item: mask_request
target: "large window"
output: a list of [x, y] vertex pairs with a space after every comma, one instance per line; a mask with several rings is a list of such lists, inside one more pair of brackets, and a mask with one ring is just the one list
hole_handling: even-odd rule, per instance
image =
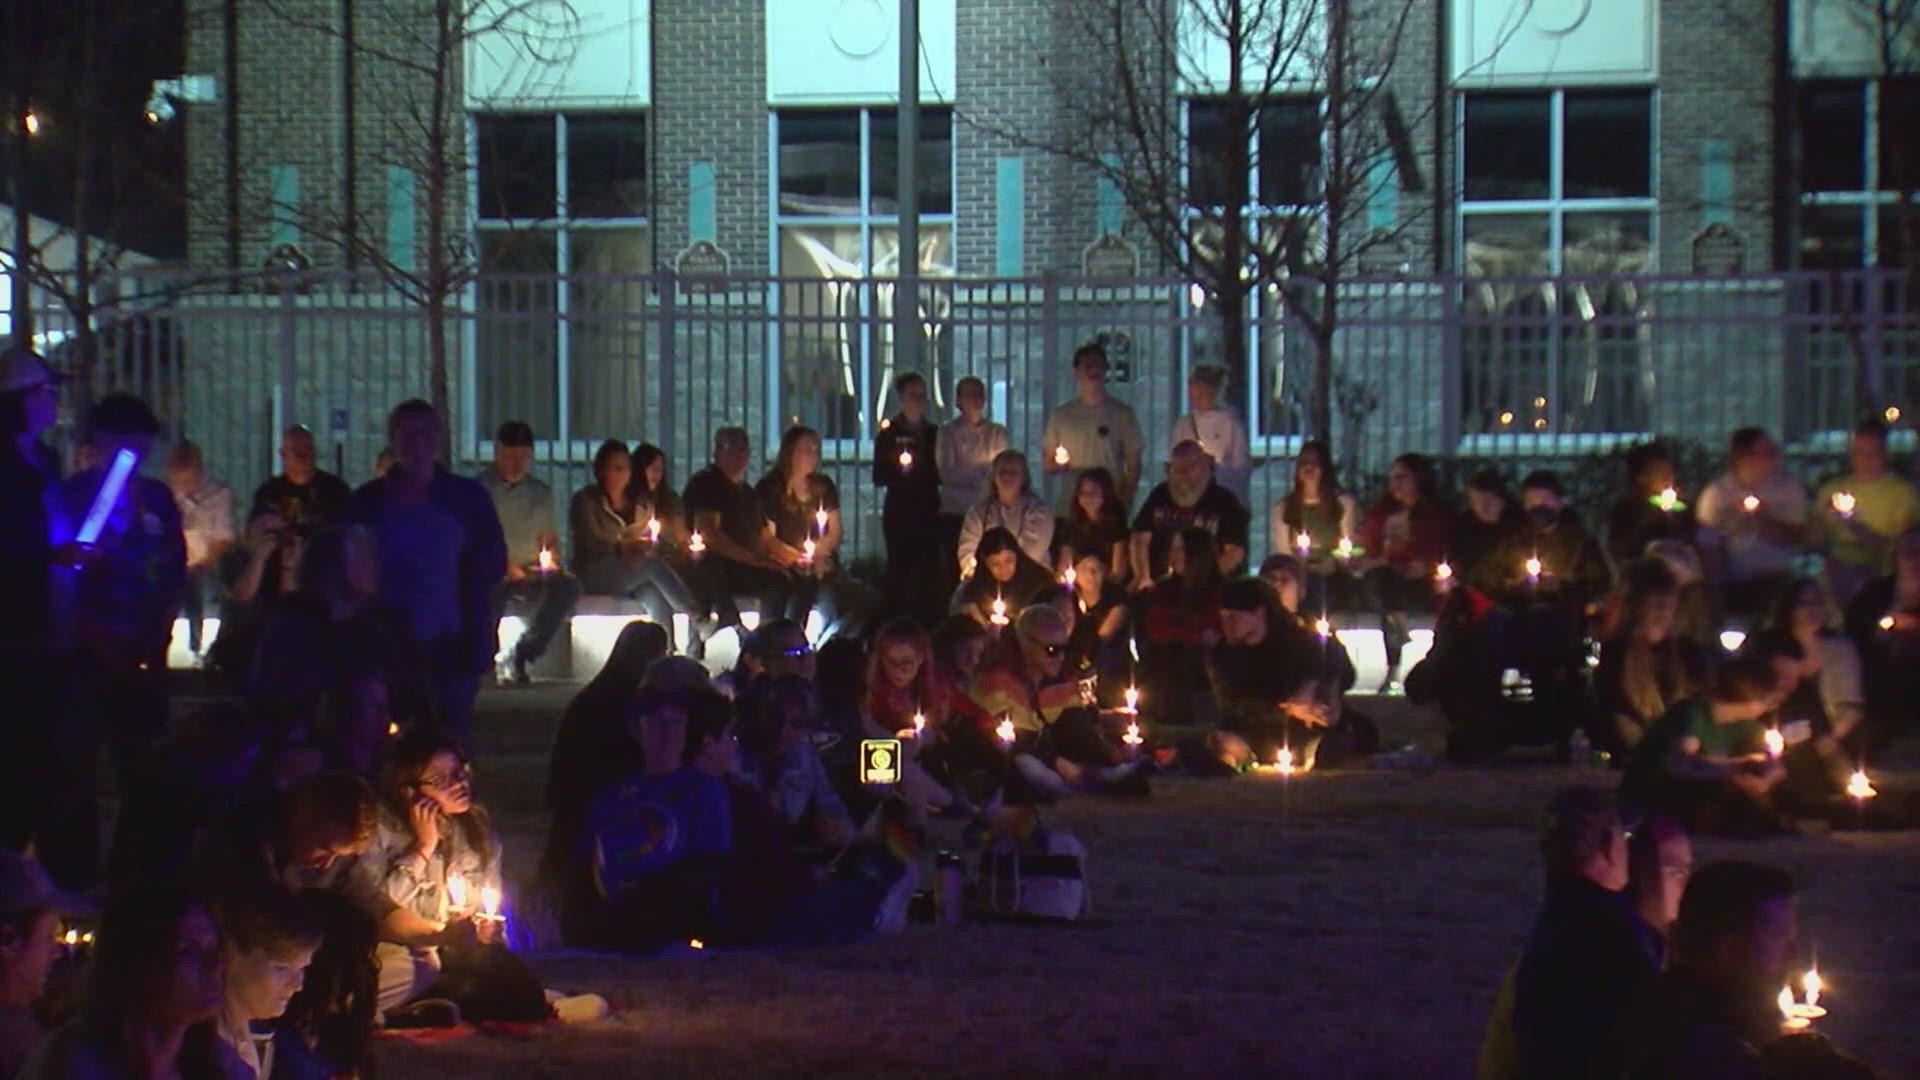
[[1865, 81], [1803, 83], [1799, 93], [1799, 139], [1801, 192], [1800, 266], [1813, 270], [1905, 265], [1920, 230], [1920, 78], [1907, 77]]
[[[1216, 255], [1224, 245], [1220, 212], [1238, 202], [1256, 250], [1311, 253], [1319, 238], [1323, 202], [1324, 130], [1321, 99], [1306, 94], [1270, 98], [1247, 109], [1242, 122], [1227, 101], [1211, 98], [1189, 99], [1186, 109], [1186, 198], [1190, 237], [1201, 255]], [[1230, 398], [1247, 402], [1249, 429], [1254, 438], [1297, 435], [1304, 431], [1308, 369], [1312, 354], [1303, 331], [1290, 322], [1279, 285], [1270, 281], [1250, 295], [1245, 370], [1231, 370]], [[1224, 363], [1228, 358], [1217, 320], [1205, 317], [1205, 298], [1186, 340], [1188, 363]], [[1297, 361], [1289, 372], [1289, 355]]]
[[1652, 271], [1655, 229], [1655, 150], [1653, 93], [1646, 88], [1469, 93], [1461, 98], [1459, 119], [1460, 265], [1464, 274], [1489, 279], [1463, 291], [1464, 429], [1470, 433], [1616, 432], [1641, 430], [1653, 387], [1650, 359], [1641, 339], [1641, 290], [1628, 279]]
[[[773, 119], [777, 273], [781, 275], [778, 402], [772, 413], [780, 426], [803, 422], [829, 438], [860, 443], [870, 437], [890, 404], [890, 383], [894, 373], [894, 288], [887, 282], [899, 273], [897, 120], [892, 109], [781, 110]], [[951, 332], [942, 319], [946, 291], [936, 282], [953, 274], [953, 147], [951, 111], [928, 107], [921, 112], [918, 153], [919, 273], [929, 282], [920, 295], [922, 371], [941, 386], [950, 372]]]
[[472, 189], [477, 249], [482, 276], [475, 295], [474, 374], [478, 430], [484, 434], [509, 417], [528, 420], [542, 437], [588, 439], [631, 433], [642, 402], [644, 362], [642, 323], [645, 289], [634, 277], [651, 272], [645, 115], [629, 113], [481, 114], [472, 121], [477, 166]]

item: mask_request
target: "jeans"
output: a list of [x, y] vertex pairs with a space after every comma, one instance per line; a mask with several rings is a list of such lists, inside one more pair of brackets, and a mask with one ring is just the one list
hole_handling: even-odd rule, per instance
[[1413, 612], [1431, 612], [1434, 606], [1434, 593], [1431, 581], [1425, 577], [1411, 579], [1388, 565], [1367, 570], [1362, 579], [1362, 586], [1369, 609], [1378, 615], [1382, 632], [1390, 676], [1398, 669], [1402, 652], [1410, 637], [1407, 623], [1408, 615]]
[[187, 623], [188, 643], [191, 652], [198, 655], [202, 647], [202, 625], [207, 611], [207, 593], [216, 580], [216, 573], [212, 567], [189, 573], [183, 583], [180, 614]]
[[494, 606], [497, 613], [505, 614], [509, 607], [523, 603], [534, 607], [534, 615], [515, 648], [516, 655], [524, 662], [532, 663], [546, 652], [554, 638], [572, 614], [583, 590], [581, 580], [562, 570], [545, 573], [530, 573], [519, 581], [504, 580], [495, 587]]
[[741, 563], [709, 554], [698, 563], [717, 618], [722, 625], [738, 624], [739, 615], [733, 599], [738, 596], [750, 596], [758, 601], [763, 622], [785, 617], [803, 623], [813, 606], [818, 586], [816, 578], [797, 576], [766, 567]]

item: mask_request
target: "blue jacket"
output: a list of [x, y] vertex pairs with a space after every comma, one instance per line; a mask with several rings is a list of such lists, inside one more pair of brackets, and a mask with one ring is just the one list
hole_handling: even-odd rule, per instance
[[[507, 551], [503, 529], [490, 495], [478, 481], [437, 468], [428, 492], [428, 503], [453, 515], [462, 523], [466, 538], [459, 555], [458, 582], [461, 638], [475, 674], [489, 671], [498, 650], [497, 619], [492, 603], [492, 589], [506, 573]], [[365, 484], [354, 493], [349, 518], [378, 531], [390, 493], [385, 477]], [[400, 607], [404, 598], [387, 597], [388, 602]]]
[[1601, 1074], [1602, 1063], [1613, 1059], [1612, 1044], [1623, 1014], [1657, 979], [1664, 964], [1664, 943], [1657, 932], [1640, 918], [1625, 896], [1581, 878], [1551, 883], [1515, 974], [1513, 1019], [1523, 1078], [1527, 1080], [1580, 1080]]

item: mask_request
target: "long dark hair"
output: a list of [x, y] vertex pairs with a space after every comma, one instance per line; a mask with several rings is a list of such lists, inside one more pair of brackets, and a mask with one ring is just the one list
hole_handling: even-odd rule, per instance
[[1301, 521], [1304, 505], [1300, 490], [1299, 476], [1301, 463], [1310, 453], [1318, 455], [1321, 465], [1319, 496], [1321, 503], [1331, 503], [1338, 499], [1340, 492], [1333, 456], [1327, 443], [1319, 439], [1310, 439], [1302, 444], [1295, 458], [1293, 480], [1283, 508], [1283, 519], [1289, 523]]
[[[1183, 548], [1183, 566], [1177, 577], [1183, 589], [1218, 590], [1225, 580], [1219, 568], [1217, 539], [1210, 531], [1197, 526], [1191, 526], [1181, 529], [1178, 536]], [[1196, 564], [1204, 564], [1204, 571], [1195, 573]]]
[[792, 461], [795, 452], [802, 441], [811, 438], [818, 446], [821, 442], [821, 437], [815, 429], [801, 425], [795, 425], [786, 429], [781, 438], [775, 460], [768, 475], [776, 477], [783, 483], [791, 480]]
[[629, 456], [631, 470], [631, 454], [626, 444], [619, 439], [606, 439], [596, 449], [591, 466], [594, 485], [599, 488], [602, 484], [602, 472], [615, 454]]
[[[1116, 482], [1110, 470], [1104, 467], [1096, 467], [1083, 470], [1075, 478], [1067, 520], [1075, 525], [1102, 522], [1110, 520], [1125, 521], [1125, 508], [1118, 498]], [[1090, 479], [1100, 486], [1102, 493], [1101, 507], [1096, 517], [1088, 517], [1081, 506], [1078, 498], [1080, 485]]]
[[[665, 451], [655, 444], [644, 442], [634, 448], [630, 454], [632, 477], [630, 492], [635, 498], [651, 502], [660, 492], [647, 486], [646, 472], [656, 460], [665, 462], [667, 457]], [[671, 491], [671, 479], [664, 467], [660, 488]]]
[[780, 763], [772, 758], [779, 726], [773, 722], [778, 708], [790, 700], [802, 700], [816, 719], [819, 711], [819, 694], [813, 683], [798, 674], [755, 678], [743, 691], [735, 704], [735, 714], [739, 724], [742, 747], [754, 755], [769, 781], [777, 774]]
[[[83, 1013], [111, 1040], [123, 1039], [127, 1026], [150, 1008], [153, 989], [169, 972], [179, 956], [178, 935], [189, 917], [198, 912], [214, 927], [213, 911], [199, 896], [181, 887], [161, 884], [123, 891], [110, 898], [104, 911], [83, 998]], [[183, 1080], [220, 1077], [218, 1040], [212, 1017], [189, 1028], [177, 1062]]]
[[[451, 753], [464, 768], [472, 769], [471, 759], [457, 741], [442, 731], [430, 728], [415, 728], [403, 734], [389, 750], [378, 790], [389, 812], [403, 822], [408, 821], [408, 811], [418, 793], [420, 779], [436, 756]], [[482, 868], [490, 868], [493, 860], [492, 833], [489, 816], [476, 798], [467, 813], [449, 819], [468, 847], [479, 854]]]
[[[1417, 506], [1436, 507], [1440, 502], [1437, 468], [1431, 458], [1419, 453], [1406, 453], [1394, 459], [1393, 464], [1404, 468], [1411, 474], [1415, 482]], [[1390, 492], [1383, 498], [1391, 500]]]

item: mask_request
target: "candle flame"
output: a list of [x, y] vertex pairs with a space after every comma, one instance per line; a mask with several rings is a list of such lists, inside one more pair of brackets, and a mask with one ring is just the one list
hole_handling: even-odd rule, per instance
[[1303, 529], [1295, 535], [1295, 546], [1303, 557], [1307, 555], [1311, 552], [1312, 542], [1310, 534]]
[[1354, 549], [1350, 537], [1342, 536], [1335, 548], [1335, 554], [1336, 558], [1345, 559], [1353, 557]]
[[1053, 459], [1056, 465], [1064, 467], [1070, 463], [1070, 454], [1064, 444], [1056, 447], [1053, 453]]
[[1891, 614], [1882, 617], [1877, 624], [1881, 630], [1892, 630], [1895, 626], [1895, 620]]
[[468, 884], [464, 876], [456, 874], [448, 877], [446, 884], [447, 901], [450, 907], [457, 910], [466, 908], [469, 901], [469, 891]]
[[1130, 746], [1140, 746], [1144, 740], [1137, 722], [1130, 722], [1122, 738], [1123, 743]]
[[1719, 634], [1719, 641], [1725, 651], [1730, 652], [1737, 652], [1745, 643], [1746, 635], [1743, 631], [1736, 629], [1726, 629]]
[[1749, 513], [1753, 513], [1759, 509], [1761, 502], [1757, 496], [1752, 495], [1748, 495], [1742, 499], [1742, 506], [1745, 511]]
[[500, 890], [496, 887], [488, 885], [480, 889], [482, 913], [489, 918], [499, 918], [501, 899]]
[[76, 946], [79, 942], [80, 936], [77, 930], [72, 929], [68, 929], [64, 936], [64, 941], [67, 946], [71, 947]]
[[802, 555], [803, 561], [811, 562], [814, 559], [816, 551], [816, 543], [811, 539], [807, 539], [803, 541], [802, 550]]
[[1796, 1004], [1791, 986], [1784, 986], [1776, 999], [1776, 1004], [1783, 1016], [1790, 1021], [1796, 1019], [1795, 1014]]
[[1070, 588], [1074, 588], [1077, 584], [1078, 576], [1075, 569], [1070, 566], [1064, 572], [1061, 579], [1063, 584]]
[[551, 549], [542, 547], [538, 553], [538, 564], [540, 571], [549, 572], [555, 569], [556, 564], [554, 555]]
[[1130, 685], [1124, 692], [1123, 696], [1125, 704], [1125, 710], [1130, 713], [1137, 711], [1140, 694], [1136, 687]]
[[1857, 800], [1871, 799], [1877, 796], [1877, 790], [1872, 786], [1869, 776], [1862, 770], [1856, 770], [1850, 775], [1846, 788], [1846, 794], [1851, 798]]
[[1656, 504], [1659, 509], [1670, 512], [1677, 508], [1678, 502], [1678, 492], [1670, 486], [1662, 489], [1657, 498]]
[[1010, 716], [1003, 718], [995, 731], [996, 735], [1004, 744], [1011, 746], [1015, 739], [1016, 735], [1015, 729]]
[[1284, 776], [1291, 775], [1294, 771], [1294, 756], [1290, 748], [1283, 747], [1276, 752], [1275, 764], [1278, 771]]
[[1543, 570], [1543, 565], [1536, 555], [1527, 559], [1524, 565], [1525, 572], [1529, 578], [1538, 578], [1541, 574]]
[[1444, 582], [1450, 580], [1453, 576], [1453, 570], [1449, 562], [1443, 561], [1436, 568], [1435, 575], [1437, 580]]
[[1777, 728], [1770, 728], [1764, 735], [1767, 754], [1772, 757], [1778, 757], [1783, 753], [1785, 746], [1785, 738]]
[[661, 523], [657, 517], [650, 517], [646, 524], [646, 529], [650, 541], [657, 542], [661, 534], [662, 527]]
[[1850, 517], [1854, 513], [1857, 502], [1856, 498], [1850, 492], [1835, 492], [1831, 499], [1832, 508], [1843, 517]]
[[898, 462], [901, 469], [909, 469], [912, 465], [914, 460], [911, 451], [903, 450], [899, 453]]
[[390, 721], [387, 731], [389, 737], [397, 737], [400, 732], [397, 722]]
[[1817, 1006], [1821, 991], [1823, 987], [1823, 982], [1816, 968], [1810, 968], [1803, 977], [1803, 985], [1805, 1002], [1808, 1007]]
[[688, 947], [693, 950], [697, 951], [705, 949], [704, 942], [700, 939], [695, 938], [688, 941]]
[[829, 517], [828, 512], [822, 507], [816, 511], [814, 517], [817, 528], [823, 535], [827, 528]]
[[694, 530], [689, 537], [688, 550], [695, 553], [703, 552], [706, 547], [703, 536], [700, 531]]
[[912, 724], [913, 730], [916, 736], [923, 732], [926, 726], [926, 719], [923, 713], [917, 712], [912, 716]]
[[1319, 636], [1324, 640], [1330, 637], [1332, 632], [1331, 624], [1328, 619], [1323, 617], [1315, 621], [1315, 629]]

